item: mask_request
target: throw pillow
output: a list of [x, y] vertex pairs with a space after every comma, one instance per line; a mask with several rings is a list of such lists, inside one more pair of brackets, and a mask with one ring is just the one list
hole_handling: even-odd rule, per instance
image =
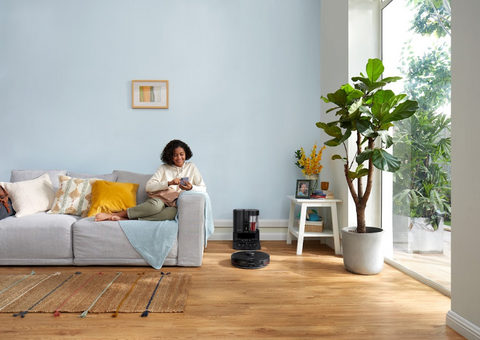
[[85, 179], [69, 177], [69, 176], [60, 175], [59, 177], [60, 187], [56, 193], [54, 202], [52, 208], [48, 213], [53, 214], [65, 214], [86, 217], [90, 208], [92, 184], [99, 179]]
[[125, 210], [136, 205], [136, 195], [138, 187], [138, 184], [134, 183], [127, 183], [111, 182], [102, 180], [98, 180], [92, 184], [92, 195], [91, 206], [87, 216], [90, 217], [102, 212], [109, 213]]
[[145, 187], [146, 187], [146, 183], [150, 180], [153, 174], [143, 174], [126, 171], [119, 170], [115, 170], [112, 172], [118, 176], [117, 182], [128, 183], [138, 183], [139, 187], [137, 193], [137, 205], [142, 203], [146, 201], [148, 197]]
[[0, 183], [9, 193], [13, 208], [16, 212], [16, 217], [21, 217], [34, 214], [38, 212], [43, 212], [50, 209], [54, 200], [54, 192], [50, 178], [48, 174], [45, 174], [35, 179], [12, 183]]

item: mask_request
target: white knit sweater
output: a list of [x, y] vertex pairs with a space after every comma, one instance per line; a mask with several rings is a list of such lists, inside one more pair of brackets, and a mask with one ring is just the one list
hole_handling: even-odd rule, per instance
[[[189, 177], [189, 182], [193, 185], [192, 190], [206, 192], [206, 186], [200, 173], [198, 169], [194, 163], [189, 162], [185, 162], [182, 167], [178, 167], [174, 165], [170, 165], [162, 164], [156, 171], [152, 178], [147, 182], [146, 187], [146, 192], [153, 192], [161, 190], [165, 190], [169, 187], [168, 182], [176, 178]], [[171, 188], [178, 192], [182, 191], [178, 185], [170, 185]]]

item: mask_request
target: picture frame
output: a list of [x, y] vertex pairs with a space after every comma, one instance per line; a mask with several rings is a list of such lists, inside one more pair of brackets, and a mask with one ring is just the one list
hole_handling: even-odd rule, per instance
[[295, 198], [304, 199], [310, 199], [310, 189], [312, 184], [312, 180], [302, 179], [297, 179], [296, 183]]
[[132, 108], [137, 109], [169, 109], [169, 84], [168, 80], [132, 80]]

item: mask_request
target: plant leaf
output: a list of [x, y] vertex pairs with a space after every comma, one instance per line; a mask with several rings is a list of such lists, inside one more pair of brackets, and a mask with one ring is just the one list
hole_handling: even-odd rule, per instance
[[317, 122], [316, 125], [318, 128], [322, 129], [330, 136], [334, 137], [339, 140], [342, 139], [343, 135], [341, 130], [337, 125], [336, 127], [337, 122], [327, 124], [322, 122]]
[[335, 138], [325, 142], [324, 145], [331, 147], [334, 147], [340, 145], [339, 141], [337, 141], [339, 140]]
[[395, 108], [393, 112], [387, 114], [382, 118], [381, 125], [392, 122], [393, 121], [397, 121], [402, 120], [411, 116], [418, 110], [419, 106], [417, 101], [407, 100], [406, 101], [400, 104]]
[[395, 94], [390, 90], [378, 90], [374, 95], [374, 102], [379, 103], [389, 103], [390, 100], [395, 97]]
[[378, 131], [379, 136], [380, 136], [382, 141], [385, 145], [386, 150], [387, 149], [393, 145], [393, 141], [392, 136], [387, 132], [389, 131]]
[[357, 99], [363, 97], [364, 93], [361, 91], [354, 88], [349, 84], [346, 84], [340, 87], [343, 89], [347, 95], [347, 102], [349, 102], [355, 99]]
[[341, 139], [340, 138], [339, 143], [342, 143], [346, 141], [351, 135], [351, 129], [349, 128], [347, 128]]
[[347, 103], [347, 95], [345, 91], [346, 90], [340, 89], [335, 92], [336, 93], [331, 93], [327, 94], [327, 97], [330, 102], [332, 102], [340, 107], [344, 107]]
[[395, 82], [402, 79], [402, 77], [396, 76], [394, 77], [387, 77], [382, 79], [383, 82], [388, 83]]
[[381, 170], [390, 172], [394, 172], [398, 170], [400, 166], [401, 163], [399, 159], [382, 149], [374, 149], [372, 157], [372, 161], [375, 167]]
[[368, 87], [368, 91], [371, 92], [376, 89], [379, 88], [380, 88], [386, 85], [386, 83], [382, 81], [381, 82], [377, 82], [371, 83]]
[[356, 157], [356, 160], [357, 164], [361, 164], [367, 160], [368, 160], [372, 157], [374, 149], [366, 149]]
[[363, 135], [370, 138], [376, 138], [378, 135], [374, 130], [369, 120], [361, 120], [357, 122], [356, 126], [358, 131]]
[[371, 82], [376, 82], [384, 71], [384, 67], [382, 61], [379, 59], [369, 59], [366, 66], [366, 72], [368, 77]]
[[[363, 77], [353, 77], [351, 78], [353, 82], [357, 82], [359, 81], [363, 83], [363, 86], [360, 86], [363, 88], [364, 86], [365, 90], [371, 85], [371, 80], [370, 82], [369, 78]], [[359, 84], [356, 84], [356, 88], [358, 89]], [[359, 90], [359, 91], [363, 93], [363, 92]]]
[[331, 157], [332, 160], [343, 159], [340, 155], [336, 154]]
[[357, 174], [357, 178], [364, 177], [362, 176], [367, 176], [368, 174], [368, 169], [361, 169]]

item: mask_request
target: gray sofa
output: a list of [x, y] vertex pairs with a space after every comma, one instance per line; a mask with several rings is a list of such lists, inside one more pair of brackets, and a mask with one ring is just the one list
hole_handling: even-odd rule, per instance
[[[93, 217], [83, 218], [72, 215], [39, 213], [21, 217], [8, 217], [0, 221], [0, 265], [72, 265], [85, 266], [89, 265], [116, 266], [149, 266], [132, 246], [119, 224], [111, 221], [95, 222]], [[181, 195], [178, 202], [178, 233], [177, 238], [164, 263], [165, 266], [201, 266], [203, 257], [204, 243], [204, 214], [205, 198], [202, 194]], [[137, 203], [143, 202], [146, 198], [145, 185], [152, 175], [147, 175], [124, 171], [115, 170], [107, 180], [115, 179], [119, 182], [139, 184], [137, 195]], [[65, 173], [70, 176], [100, 177], [98, 175], [87, 175], [75, 173]], [[23, 179], [14, 176], [12, 171], [10, 182]], [[50, 173], [51, 178], [55, 188], [55, 175]]]

